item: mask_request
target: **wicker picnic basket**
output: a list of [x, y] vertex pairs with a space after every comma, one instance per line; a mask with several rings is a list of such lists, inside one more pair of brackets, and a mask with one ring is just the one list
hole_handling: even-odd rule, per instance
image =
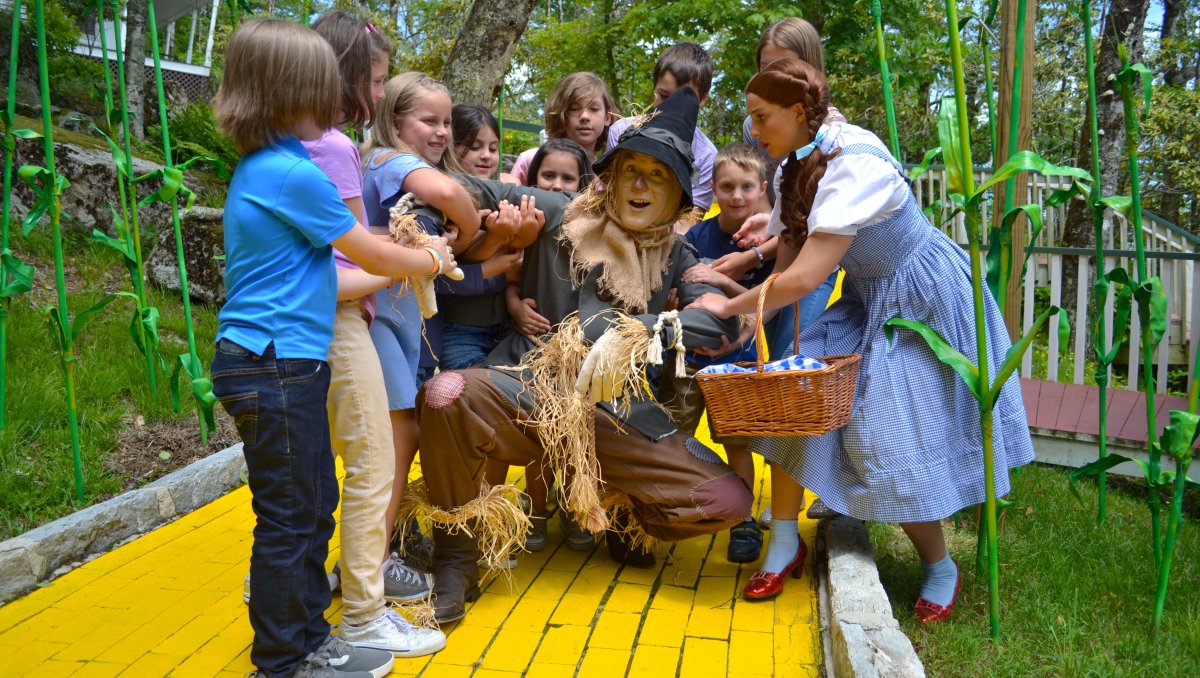
[[[819, 357], [828, 366], [820, 369], [763, 372], [763, 358], [767, 351], [762, 325], [764, 297], [779, 273], [770, 276], [760, 288], [755, 326], [757, 351], [756, 362], [734, 363], [743, 367], [757, 366], [754, 372], [719, 374], [697, 374], [696, 378], [705, 397], [710, 427], [715, 436], [817, 436], [845, 426], [848, 422], [854, 397], [858, 370], [861, 356], [857, 354]], [[799, 311], [797, 306], [793, 326], [795, 346], [799, 345]]]

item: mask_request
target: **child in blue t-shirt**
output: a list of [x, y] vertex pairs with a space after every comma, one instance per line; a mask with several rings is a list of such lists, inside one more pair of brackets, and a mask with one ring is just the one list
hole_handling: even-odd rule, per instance
[[288, 675], [333, 664], [344, 671], [365, 671], [380, 675], [391, 670], [393, 659], [390, 652], [353, 647], [331, 634], [323, 615], [331, 596], [325, 566], [338, 498], [326, 405], [330, 376], [326, 358], [332, 336], [337, 292], [333, 246], [369, 273], [390, 277], [433, 275], [454, 268], [454, 258], [443, 239], [419, 250], [382, 242], [359, 225], [327, 175], [312, 160], [300, 142], [320, 139], [334, 123], [342, 102], [338, 64], [332, 48], [316, 33], [290, 20], [264, 19], [246, 22], [230, 37], [222, 80], [214, 105], [217, 122], [243, 155], [231, 180], [224, 213], [226, 303], [220, 311], [213, 370], [213, 391], [233, 419], [243, 442], [256, 521], [250, 571], [253, 594], [248, 605], [254, 636], [250, 660], [266, 675]]

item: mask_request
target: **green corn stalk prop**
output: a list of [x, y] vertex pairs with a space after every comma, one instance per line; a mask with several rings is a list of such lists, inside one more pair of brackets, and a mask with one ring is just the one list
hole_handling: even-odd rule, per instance
[[[1025, 28], [1027, 20], [1027, 0], [1014, 0], [1017, 4], [1016, 30], [1009, 116], [1009, 127], [1007, 137], [1006, 158], [1012, 158], [1017, 152], [1022, 89], [1025, 36]], [[1014, 210], [1015, 175], [1006, 179], [1004, 194], [1004, 222]], [[997, 251], [1000, 261], [999, 266], [1006, 270], [1011, 268], [1011, 236], [1003, 247], [994, 242], [990, 243], [990, 251]], [[1005, 286], [998, 289], [993, 288], [993, 295], [1001, 311], [1005, 309], [1007, 298]], [[1035, 231], [1030, 241], [1037, 236]]]
[[897, 160], [901, 160], [901, 154], [892, 93], [891, 80], [887, 58], [886, 47], [882, 25], [882, 15], [881, 0], [871, 0], [870, 10], [873, 17], [882, 87], [883, 96], [889, 135], [889, 146], [892, 154]]
[[79, 502], [84, 502], [84, 483], [74, 382], [75, 357], [73, 349], [74, 343], [87, 321], [113, 299], [115, 295], [108, 295], [99, 302], [76, 316], [73, 323], [69, 313], [64, 271], [61, 226], [61, 193], [69, 186], [69, 182], [55, 171], [55, 164], [46, 48], [44, 0], [35, 0], [34, 11], [42, 118], [44, 132], [42, 136], [45, 167], [23, 166], [17, 173], [39, 196], [29, 215], [33, 220], [26, 219], [26, 227], [30, 229], [45, 215], [49, 214], [52, 233], [58, 307], [45, 308], [45, 315], [58, 348], [64, 375], [68, 409], [68, 420], [74, 470], [76, 497]]
[[[144, 265], [137, 210], [131, 199], [136, 193], [133, 185], [132, 160], [129, 132], [129, 115], [127, 106], [123, 50], [117, 49], [117, 69], [120, 106], [117, 106], [110, 71], [104, 67], [106, 121], [108, 133], [96, 129], [108, 142], [115, 169], [120, 212], [113, 208], [116, 239], [99, 230], [93, 230], [92, 239], [120, 253], [130, 277], [135, 305], [129, 334], [140, 352], [144, 355], [151, 392], [157, 392], [157, 374], [161, 361], [157, 328], [159, 310], [148, 303], [145, 287]], [[111, 0], [115, 42], [120, 46], [122, 28], [119, 9], [119, 0]], [[104, 23], [104, 0], [96, 0], [100, 26]], [[101, 50], [107, 56], [106, 31], [100, 30]], [[117, 144], [116, 139], [122, 139], [122, 144]]]
[[980, 23], [980, 38], [987, 103], [988, 123], [990, 139], [991, 161], [994, 167], [998, 154], [998, 136], [995, 109], [995, 102], [994, 79], [992, 69], [990, 47], [990, 39], [993, 35], [991, 29], [999, 4], [999, 0], [992, 0], [989, 6], [987, 15]]
[[6, 396], [8, 319], [12, 298], [31, 290], [34, 270], [31, 266], [19, 260], [9, 248], [9, 236], [11, 216], [11, 197], [16, 138], [33, 138], [38, 135], [30, 130], [15, 130], [15, 105], [20, 27], [21, 0], [14, 0], [12, 7], [12, 21], [7, 89], [7, 103], [3, 113], [4, 134], [3, 139], [3, 150], [4, 156], [2, 224], [0, 231], [0, 430], [6, 425]]
[[188, 354], [180, 355], [171, 372], [172, 405], [178, 412], [181, 408], [179, 378], [181, 369], [190, 378], [191, 390], [195, 397], [202, 444], [207, 445], [208, 430], [215, 429], [213, 410], [216, 400], [212, 392], [212, 381], [205, 376], [205, 369], [197, 353], [184, 256], [179, 214], [179, 199], [184, 197], [189, 208], [196, 197], [183, 183], [183, 170], [198, 158], [194, 158], [178, 166], [173, 164], [155, 12], [153, 2], [147, 2], [148, 23], [163, 144], [164, 169], [139, 177], [137, 181], [152, 179], [162, 180], [162, 185], [138, 204], [144, 206], [156, 201], [167, 203], [170, 207], [180, 281], [188, 347]]
[[[1085, 180], [1089, 174], [1076, 168], [1054, 166], [1030, 151], [1016, 153], [985, 182], [976, 189], [974, 185], [959, 25], [955, 0], [946, 0], [951, 62], [954, 79], [955, 97], [943, 99], [938, 123], [939, 139], [945, 161], [949, 198], [965, 216], [973, 283], [973, 300], [976, 328], [977, 366], [953, 347], [933, 329], [919, 322], [895, 317], [884, 323], [889, 338], [897, 328], [915, 331], [924, 339], [938, 359], [957, 373], [979, 403], [982, 439], [985, 489], [984, 530], [989, 588], [989, 617], [992, 638], [998, 638], [1000, 633], [997, 516], [999, 502], [995, 491], [992, 411], [1004, 385], [1017, 368], [1023, 354], [1052, 315], [1058, 315], [1059, 337], [1069, 332], [1067, 317], [1058, 307], [1051, 307], [1040, 314], [1030, 331], [1010, 348], [992, 381], [989, 370], [984, 305], [985, 268], [981, 251], [982, 229], [982, 202], [988, 190], [1020, 172], [1032, 171], [1055, 176], [1070, 176]], [[998, 263], [997, 271], [1007, 270]]]

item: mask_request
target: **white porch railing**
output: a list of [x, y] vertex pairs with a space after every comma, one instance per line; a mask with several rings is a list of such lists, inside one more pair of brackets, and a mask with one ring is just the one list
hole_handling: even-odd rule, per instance
[[[1049, 331], [1045, 373], [1034, 374], [1032, 352], [1026, 352], [1021, 368], [1022, 377], [1058, 381], [1060, 362], [1071, 361], [1071, 382], [1084, 384], [1091, 299], [1094, 274], [1093, 251], [1059, 247], [1067, 210], [1066, 205], [1043, 211], [1044, 229], [1033, 244], [1028, 271], [1023, 283], [1023, 332], [1033, 324], [1035, 289], [1049, 287], [1051, 303], [1071, 310], [1074, 320], [1072, 347], [1059, 346], [1057, 332]], [[1155, 364], [1157, 391], [1165, 393], [1170, 366], [1186, 366], [1190, 386], [1196, 342], [1200, 340], [1200, 296], [1196, 292], [1200, 239], [1152, 214], [1144, 213], [1148, 274], [1160, 276], [1167, 299], [1168, 330], [1157, 350]], [[941, 203], [932, 216], [947, 234], [965, 246], [967, 239], [962, 214], [946, 222], [953, 209], [946, 196], [944, 170], [937, 167], [918, 178], [912, 187], [922, 205]], [[1121, 265], [1132, 273], [1135, 265], [1133, 237], [1127, 220], [1109, 210], [1105, 222], [1105, 271]], [[1130, 339], [1121, 351], [1118, 362], [1128, 365], [1126, 388], [1137, 391], [1141, 366], [1137, 304], [1135, 299], [1131, 316]], [[1068, 186], [1067, 180], [1031, 175], [1025, 202], [1040, 203], [1054, 191]], [[1078, 262], [1075, 299], [1063, 299], [1063, 261], [1073, 258]], [[1107, 317], [1112, 319], [1113, 303], [1111, 290], [1104, 307]], [[976, 170], [976, 184], [986, 181], [991, 172]], [[1111, 342], [1112, 329], [1110, 321], [1107, 340]]]

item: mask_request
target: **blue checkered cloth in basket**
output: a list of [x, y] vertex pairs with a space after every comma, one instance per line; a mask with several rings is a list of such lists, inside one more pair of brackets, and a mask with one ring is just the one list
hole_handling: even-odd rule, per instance
[[[795, 355], [776, 361], [765, 363], [763, 367], [763, 372], [822, 369], [828, 365], [817, 359], [799, 355]], [[745, 367], [730, 363], [711, 365], [698, 371], [697, 374], [721, 374], [754, 372], [758, 369], [754, 366]]]

